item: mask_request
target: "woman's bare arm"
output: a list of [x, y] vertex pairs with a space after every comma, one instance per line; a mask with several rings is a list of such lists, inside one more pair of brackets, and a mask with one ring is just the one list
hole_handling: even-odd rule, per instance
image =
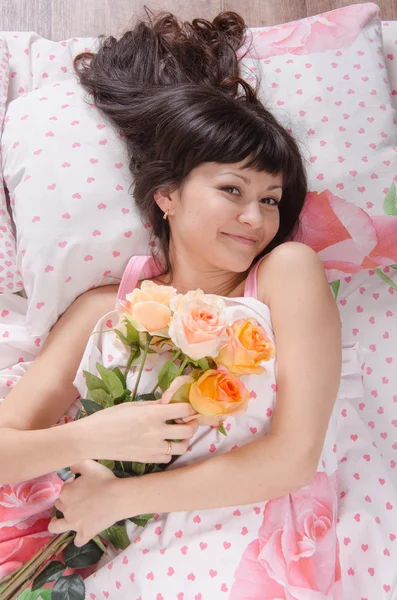
[[38, 356], [17, 385], [11, 391], [0, 405], [0, 483], [11, 483], [31, 478], [71, 464], [86, 455], [82, 447], [83, 442], [76, 422], [49, 429], [65, 414], [79, 394], [72, 383], [84, 352], [89, 337], [97, 321], [105, 314], [114, 308], [118, 286], [112, 285], [90, 290], [77, 298], [52, 329]]

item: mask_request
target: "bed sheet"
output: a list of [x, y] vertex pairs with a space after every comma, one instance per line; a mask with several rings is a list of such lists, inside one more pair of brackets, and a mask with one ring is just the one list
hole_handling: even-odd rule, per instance
[[[388, 267], [347, 277], [341, 280], [338, 296], [344, 342], [358, 342], [362, 348], [362, 377], [366, 393], [365, 401], [343, 408], [339, 416], [340, 436], [338, 447], [339, 461], [340, 500], [338, 532], [341, 548], [343, 576], [358, 593], [352, 600], [397, 600], [397, 520], [397, 383], [397, 269]], [[52, 475], [20, 486], [0, 486], [0, 577], [14, 569], [45, 541], [49, 511], [59, 491], [57, 482]], [[9, 100], [45, 82], [74, 76], [66, 66], [72, 55], [93, 45], [93, 39], [67, 41], [64, 45], [49, 41], [45, 51], [34, 54], [34, 42], [40, 38], [31, 33], [6, 33], [11, 53], [11, 80]], [[17, 295], [0, 293], [0, 398], [4, 398], [22, 377], [41, 348], [46, 336], [34, 339], [30, 338], [25, 327], [27, 300]], [[393, 99], [397, 110], [397, 21], [383, 22], [384, 44]], [[387, 486], [389, 491], [388, 505], [384, 508], [376, 505], [376, 486]], [[380, 516], [384, 510], [391, 511], [396, 525], [386, 530]], [[371, 457], [375, 454], [382, 459], [382, 472], [371, 472]], [[363, 525], [371, 518], [379, 529], [379, 535], [371, 536]], [[365, 593], [366, 582], [375, 580], [378, 586], [378, 594], [371, 596]], [[366, 494], [362, 494], [362, 486], [356, 485], [357, 480], [365, 481], [368, 488]], [[374, 564], [381, 556], [383, 569], [377, 573]], [[357, 413], [360, 417], [360, 431], [357, 430]], [[9, 509], [11, 497], [13, 505], [13, 514]], [[353, 477], [351, 467], [356, 464]]]
[[[397, 599], [397, 520], [395, 516], [397, 509], [397, 350], [397, 269], [387, 268], [357, 274], [341, 280], [338, 297], [344, 343], [358, 342], [361, 348], [361, 367], [366, 399], [343, 404], [338, 414], [339, 506], [338, 536], [341, 550], [342, 578], [348, 591], [346, 598], [353, 600]], [[23, 562], [47, 540], [46, 529], [50, 516], [50, 510], [59, 492], [60, 486], [53, 474], [18, 486], [0, 486], [0, 578]], [[18, 296], [2, 294], [0, 300], [0, 396], [6, 395], [20, 379], [38, 352], [46, 338], [30, 339], [24, 327], [26, 300]], [[385, 486], [382, 491], [384, 501], [381, 506], [377, 501], [378, 486]], [[377, 470], [371, 470], [371, 462], [377, 464]], [[368, 583], [373, 591], [368, 595]], [[359, 595], [352, 597], [352, 590]]]

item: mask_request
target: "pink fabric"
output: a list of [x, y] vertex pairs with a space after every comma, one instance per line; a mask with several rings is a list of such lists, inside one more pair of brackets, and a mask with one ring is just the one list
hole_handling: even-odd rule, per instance
[[257, 277], [258, 269], [262, 260], [261, 258], [250, 270], [246, 282], [244, 292], [244, 297], [252, 297], [258, 300]]
[[159, 275], [160, 273], [152, 256], [140, 255], [135, 256], [131, 257], [123, 274], [117, 296], [117, 300], [124, 300], [126, 294], [132, 292], [135, 288], [143, 273], [145, 279], [149, 279]]

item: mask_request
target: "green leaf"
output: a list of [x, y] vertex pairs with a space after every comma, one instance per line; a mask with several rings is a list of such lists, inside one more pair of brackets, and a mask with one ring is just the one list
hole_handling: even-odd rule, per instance
[[98, 535], [91, 540], [95, 542], [105, 555], [106, 551], [107, 553], [107, 549], [106, 547], [103, 543]]
[[178, 375], [179, 370], [177, 366], [170, 360], [165, 362], [160, 370], [158, 377], [158, 384], [161, 390], [164, 391], [169, 388], [172, 382]]
[[132, 462], [132, 469], [134, 473], [138, 476], [140, 476], [144, 474], [145, 472], [145, 467], [146, 467], [145, 463], [136, 462]]
[[226, 436], [227, 436], [227, 433], [223, 424], [223, 423], [217, 428], [220, 433]]
[[123, 550], [127, 548], [131, 543], [127, 535], [126, 528], [124, 524], [122, 525], [115, 525], [101, 532], [100, 535], [111, 542], [114, 547], [118, 549]]
[[112, 460], [108, 460], [104, 459], [102, 460], [98, 460], [99, 463], [111, 470], [113, 470], [115, 467], [115, 462]]
[[83, 374], [85, 375], [85, 380], [87, 388], [91, 391], [93, 390], [102, 389], [106, 391], [107, 391], [107, 389], [106, 385], [100, 378], [95, 375], [92, 374], [87, 371], [83, 370]]
[[94, 390], [90, 392], [90, 395], [93, 400], [99, 404], [104, 408], [105, 408], [112, 405], [113, 401], [111, 396], [106, 392], [104, 390], [98, 389], [99, 390]]
[[80, 399], [81, 403], [87, 415], [90, 415], [101, 410], [103, 410], [104, 407], [100, 404], [89, 399]]
[[127, 338], [126, 338], [122, 332], [117, 329], [114, 330], [116, 334], [122, 342], [124, 344], [127, 346], [129, 345]]
[[397, 264], [394, 264], [389, 266], [392, 267], [390, 268], [397, 269]]
[[161, 398], [162, 394], [158, 392], [154, 392], [156, 393], [152, 393], [140, 394], [136, 396], [136, 401], [153, 401], [157, 400]]
[[126, 379], [124, 375], [119, 368], [120, 367], [116, 367], [113, 369], [113, 373], [115, 373], [120, 380], [122, 384], [124, 389], [126, 390]]
[[113, 399], [121, 396], [124, 390], [124, 387], [122, 383], [116, 373], [111, 370], [106, 368], [97, 361], [96, 367], [103, 381], [106, 385], [107, 390], [111, 395]]
[[139, 342], [140, 338], [140, 334], [137, 330], [128, 319], [125, 319], [124, 324], [125, 322], [127, 333], [127, 340], [129, 344], [131, 344]]
[[85, 585], [83, 580], [81, 576], [76, 574], [62, 577], [57, 581], [51, 591], [51, 600], [85, 600]]
[[183, 402], [188, 403], [189, 401], [189, 397], [190, 389], [192, 384], [190, 383], [185, 383], [176, 391], [171, 400], [172, 403], [181, 403]]
[[340, 280], [336, 280], [330, 283], [334, 295], [336, 301], [338, 294], [340, 287]]
[[209, 368], [209, 364], [208, 359], [204, 357], [198, 361], [197, 362], [198, 365], [203, 371], [207, 371]]
[[104, 552], [98, 547], [96, 543], [91, 540], [88, 543], [81, 547], [76, 547], [73, 542], [67, 546], [64, 555], [64, 559], [67, 565], [72, 568], [82, 568], [96, 564], [100, 559]]
[[396, 187], [393, 181], [384, 199], [384, 212], [386, 215], [390, 215], [397, 216], [397, 200]]
[[52, 589], [48, 589], [43, 589], [42, 590], [38, 598], [38, 600], [52, 600]]
[[51, 598], [51, 594], [52, 590], [43, 588], [35, 591], [33, 591], [30, 589], [25, 589], [17, 598], [17, 600], [40, 600], [40, 598], [43, 600], [50, 600]]
[[63, 468], [61, 469], [60, 469], [56, 472], [59, 478], [64, 482], [74, 477], [74, 475], [70, 469], [71, 468]]
[[131, 397], [131, 391], [126, 389], [125, 389], [122, 395], [117, 398], [114, 399], [114, 404], [117, 405], [126, 402], [130, 401]]
[[62, 575], [66, 569], [66, 565], [58, 561], [53, 561], [47, 565], [45, 569], [34, 579], [31, 590], [33, 591], [37, 590], [46, 584], [53, 581], [57, 581]]
[[129, 519], [130, 521], [139, 526], [145, 527], [147, 525], [148, 521], [154, 518], [155, 514], [145, 514], [141, 515], [138, 515]]

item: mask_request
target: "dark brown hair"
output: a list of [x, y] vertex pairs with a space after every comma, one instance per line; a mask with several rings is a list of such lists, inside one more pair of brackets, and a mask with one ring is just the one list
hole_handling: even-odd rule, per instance
[[102, 38], [97, 54], [83, 53], [75, 58], [75, 68], [82, 84], [92, 96], [95, 104], [118, 128], [126, 141], [134, 183], [134, 199], [142, 215], [151, 222], [154, 235], [158, 238], [165, 260], [165, 271], [170, 273], [169, 246], [169, 226], [153, 198], [154, 191], [162, 187], [178, 188], [194, 168], [205, 162], [236, 163], [247, 159], [245, 166], [283, 176], [283, 194], [280, 206], [280, 227], [275, 237], [262, 254], [266, 254], [279, 244], [290, 239], [296, 232], [307, 189], [305, 170], [297, 143], [257, 98], [257, 93], [239, 74], [238, 51], [244, 47], [246, 26], [242, 18], [234, 12], [221, 13], [212, 22], [202, 19], [181, 23], [171, 13], [161, 13], [156, 17], [146, 8], [146, 19], [140, 20], [117, 41], [114, 37]]

